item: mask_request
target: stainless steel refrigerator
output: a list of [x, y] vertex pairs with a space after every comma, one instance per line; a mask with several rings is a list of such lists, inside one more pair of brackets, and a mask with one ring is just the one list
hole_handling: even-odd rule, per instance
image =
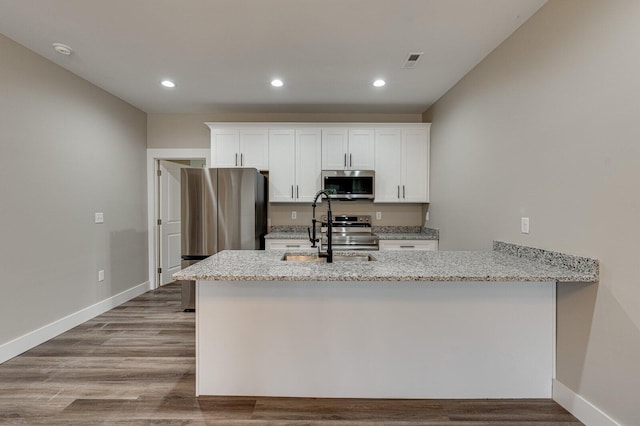
[[[264, 237], [267, 231], [267, 194], [266, 178], [255, 169], [247, 168], [192, 169], [186, 168], [181, 170], [181, 174], [182, 268], [189, 266], [223, 250], [257, 250], [264, 249]], [[195, 281], [184, 281], [182, 285], [182, 307], [186, 310], [195, 310]]]

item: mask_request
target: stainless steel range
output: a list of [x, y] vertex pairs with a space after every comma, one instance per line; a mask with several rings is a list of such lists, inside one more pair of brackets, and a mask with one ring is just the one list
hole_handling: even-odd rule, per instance
[[[378, 236], [372, 233], [371, 216], [363, 215], [342, 215], [338, 214], [333, 217], [332, 238], [332, 246], [333, 250], [379, 250], [379, 245]], [[325, 249], [327, 242], [327, 226], [321, 228], [321, 250]], [[322, 215], [321, 220], [326, 223], [327, 217]]]

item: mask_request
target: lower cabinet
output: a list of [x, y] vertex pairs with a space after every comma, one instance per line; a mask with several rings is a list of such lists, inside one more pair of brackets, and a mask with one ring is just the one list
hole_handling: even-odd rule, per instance
[[393, 250], [400, 251], [400, 250], [407, 251], [438, 251], [438, 240], [379, 240], [379, 249], [382, 251], [389, 251]]
[[290, 249], [294, 249], [311, 248], [311, 244], [309, 240], [305, 239], [265, 239], [265, 250], [277, 249], [283, 250]]

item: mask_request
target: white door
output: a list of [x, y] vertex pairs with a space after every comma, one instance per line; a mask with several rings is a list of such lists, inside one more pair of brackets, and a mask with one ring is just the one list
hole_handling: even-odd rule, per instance
[[402, 134], [401, 129], [377, 129], [375, 135], [375, 202], [401, 202], [402, 193], [401, 192], [401, 156]]
[[269, 162], [270, 166], [269, 177], [269, 202], [293, 202], [295, 199], [295, 150], [294, 129], [283, 129], [281, 130], [271, 130], [269, 134]]
[[347, 158], [348, 140], [348, 129], [322, 129], [322, 170], [343, 170], [348, 168]]
[[161, 268], [160, 277], [160, 285], [164, 285], [173, 281], [171, 275], [181, 269], [181, 226], [180, 173], [180, 169], [191, 166], [176, 163], [171, 161], [160, 160], [160, 183], [159, 218], [161, 222], [160, 227], [160, 254], [159, 268]]
[[269, 142], [268, 129], [241, 129], [239, 132], [240, 157], [238, 166], [248, 168], [255, 168], [259, 170], [269, 170], [268, 161]]
[[349, 131], [348, 146], [349, 150], [348, 157], [348, 167], [352, 170], [374, 170], [374, 130], [370, 129], [354, 129]]
[[296, 186], [295, 190], [296, 194], [296, 201], [311, 203], [317, 191], [321, 189], [321, 133], [320, 129], [298, 129], [296, 132]]
[[429, 164], [429, 135], [425, 129], [404, 129], [403, 134], [402, 155], [403, 159], [402, 180], [402, 197], [404, 202], [415, 203], [423, 203], [429, 201], [428, 190]]
[[211, 161], [212, 167], [228, 168], [231, 167], [240, 167], [240, 155], [239, 132], [237, 129], [212, 129], [211, 134]]

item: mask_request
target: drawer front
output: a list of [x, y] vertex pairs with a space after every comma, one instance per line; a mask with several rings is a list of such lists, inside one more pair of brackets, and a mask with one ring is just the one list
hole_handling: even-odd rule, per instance
[[279, 250], [288, 250], [303, 249], [310, 248], [311, 244], [309, 240], [297, 239], [265, 239], [265, 247], [267, 251], [272, 249]]
[[385, 250], [389, 251], [393, 250], [398, 251], [414, 251], [418, 250], [423, 251], [438, 251], [438, 240], [380, 240], [379, 243], [381, 252]]

